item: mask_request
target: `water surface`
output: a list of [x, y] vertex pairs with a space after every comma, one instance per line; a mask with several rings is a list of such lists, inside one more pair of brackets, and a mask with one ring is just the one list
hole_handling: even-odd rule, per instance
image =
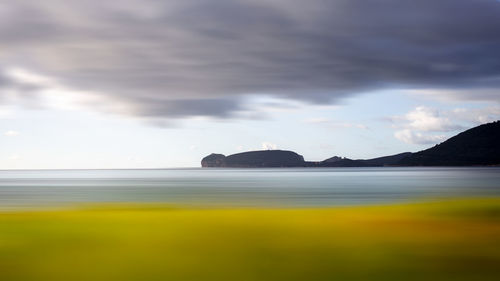
[[237, 206], [324, 206], [389, 202], [424, 198], [470, 196], [500, 196], [500, 167], [437, 168], [406, 168], [384, 167], [382, 168], [289, 168], [267, 169], [220, 169], [214, 168], [130, 170], [22, 170], [0, 171], [0, 208], [4, 209], [55, 205], [72, 203], [99, 202], [159, 202], [179, 204], [219, 204]]

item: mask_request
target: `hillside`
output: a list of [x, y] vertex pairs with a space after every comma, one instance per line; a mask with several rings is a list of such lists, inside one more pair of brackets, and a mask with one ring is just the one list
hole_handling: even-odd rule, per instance
[[500, 165], [500, 121], [494, 122], [478, 126], [463, 132], [434, 147], [415, 153], [401, 160], [397, 165], [408, 166], [461, 166], [484, 165]]
[[319, 163], [318, 166], [323, 167], [375, 167], [396, 165], [400, 161], [404, 158], [412, 154], [413, 153], [407, 152], [389, 156], [380, 157], [371, 159], [362, 159], [354, 160], [345, 158], [339, 159], [335, 161], [330, 161], [328, 159]]

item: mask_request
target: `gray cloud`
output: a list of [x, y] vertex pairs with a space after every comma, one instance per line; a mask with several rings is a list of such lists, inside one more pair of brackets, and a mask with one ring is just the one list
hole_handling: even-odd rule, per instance
[[14, 79], [2, 71], [2, 67], [0, 65], [0, 103], [9, 104], [15, 103], [21, 105], [25, 107], [34, 108], [40, 108], [40, 97], [37, 92], [43, 88], [42, 86], [34, 83], [18, 81]]
[[166, 100], [159, 102], [155, 100], [146, 100], [142, 99], [135, 103], [141, 111], [135, 112], [137, 115], [156, 118], [164, 116], [180, 117], [197, 116], [211, 116], [221, 118], [231, 117], [231, 112], [240, 109], [240, 106], [236, 100], [228, 99], [201, 99], [185, 100], [181, 99], [171, 100]]
[[[273, 95], [316, 103], [335, 102], [339, 99], [361, 92], [387, 88], [410, 88], [467, 89], [467, 99], [474, 99], [475, 89], [490, 89], [488, 99], [499, 100], [500, 66], [500, 2], [493, 0], [397, 0], [363, 1], [341, 0], [332, 1], [266, 0], [190, 0], [166, 1], [144, 0], [104, 1], [51, 0], [39, 1], [19, 0], [0, 2], [0, 57], [6, 66], [18, 67], [55, 78], [68, 87], [80, 90], [95, 91], [109, 98], [135, 105], [131, 113], [139, 116], [168, 117], [202, 116], [229, 117], [242, 108], [245, 95]], [[0, 84], [5, 84], [5, 78], [0, 77]]]

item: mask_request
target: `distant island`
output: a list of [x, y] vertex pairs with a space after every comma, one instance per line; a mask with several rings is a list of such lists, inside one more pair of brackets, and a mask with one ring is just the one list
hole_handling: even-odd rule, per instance
[[500, 165], [500, 121], [481, 125], [463, 132], [431, 148], [416, 153], [406, 152], [398, 154], [370, 159], [351, 159], [335, 156], [322, 161], [305, 161], [303, 156], [292, 151], [278, 150], [267, 150], [243, 152], [226, 156], [222, 154], [211, 154], [203, 158], [201, 162], [202, 167], [256, 168], [291, 167], [370, 167], [393, 166], [477, 166]]

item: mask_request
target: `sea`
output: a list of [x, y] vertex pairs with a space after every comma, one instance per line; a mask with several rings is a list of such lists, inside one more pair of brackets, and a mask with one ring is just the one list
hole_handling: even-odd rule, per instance
[[205, 168], [114, 170], [6, 170], [0, 171], [0, 210], [53, 207], [78, 204], [125, 203], [156, 203], [176, 205], [235, 207], [324, 207], [344, 205], [377, 204], [441, 198], [472, 197], [489, 197], [500, 196], [500, 167], [379, 167], [375, 168], [264, 168], [255, 169]]

